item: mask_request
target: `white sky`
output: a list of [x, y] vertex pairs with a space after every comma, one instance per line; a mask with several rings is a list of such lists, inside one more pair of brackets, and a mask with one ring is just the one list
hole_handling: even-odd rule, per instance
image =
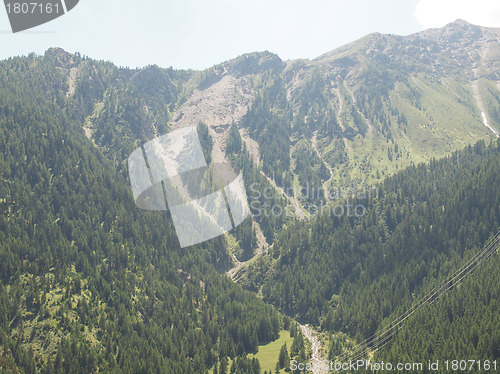
[[248, 52], [267, 50], [278, 54], [282, 59], [313, 58], [372, 32], [406, 35], [431, 27], [440, 27], [458, 18], [480, 25], [500, 27], [500, 0], [144, 0], [80, 0], [79, 4], [69, 13], [51, 22], [18, 34], [12, 34], [5, 9], [0, 8], [0, 59], [34, 52], [41, 54], [50, 47], [61, 47], [70, 52], [79, 52], [92, 58], [110, 60], [118, 65], [135, 67], [153, 64], [166, 67], [203, 69]]
[[441, 27], [448, 23], [450, 20], [463, 19], [473, 24], [489, 27], [500, 27], [500, 0], [420, 0], [416, 6], [414, 14], [417, 20], [424, 28], [437, 27]]

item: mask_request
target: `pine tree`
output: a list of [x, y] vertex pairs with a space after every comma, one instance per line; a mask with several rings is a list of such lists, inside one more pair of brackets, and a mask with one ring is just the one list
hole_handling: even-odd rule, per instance
[[279, 360], [276, 364], [275, 369], [275, 374], [279, 374], [280, 372], [280, 365]]
[[224, 356], [221, 360], [220, 362], [219, 373], [222, 374], [227, 374], [228, 360], [226, 356]]
[[286, 344], [285, 342], [284, 344], [281, 348], [279, 354], [278, 362], [281, 369], [286, 368], [288, 368], [290, 365], [290, 360]]

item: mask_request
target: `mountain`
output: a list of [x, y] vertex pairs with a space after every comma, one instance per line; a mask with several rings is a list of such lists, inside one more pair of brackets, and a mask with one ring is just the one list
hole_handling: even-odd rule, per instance
[[[44, 58], [57, 65], [67, 85], [65, 89], [68, 103], [77, 114], [87, 134], [122, 171], [132, 148], [172, 129], [202, 122], [207, 125], [214, 144], [214, 162], [226, 160], [225, 150], [231, 127], [237, 125], [243, 144], [255, 167], [261, 169], [272, 188], [288, 193], [280, 206], [300, 218], [308, 217], [320, 204], [328, 202], [331, 190], [355, 188], [375, 183], [410, 165], [445, 156], [481, 139], [491, 139], [500, 132], [499, 52], [499, 30], [477, 26], [459, 20], [440, 29], [434, 29], [407, 36], [372, 34], [312, 60], [283, 61], [271, 52], [249, 53], [201, 72], [164, 69], [153, 66], [135, 70], [124, 69], [59, 50], [49, 50]], [[262, 219], [253, 224], [259, 240], [252, 246], [262, 248], [273, 241], [273, 232], [287, 223]], [[254, 182], [262, 184], [265, 180], [246, 180], [247, 188]]]
[[[374, 187], [373, 197], [356, 195], [329, 209], [325, 209], [307, 224], [298, 223], [281, 233], [270, 251], [269, 259], [274, 265], [265, 267], [258, 263], [248, 269], [250, 282], [261, 289], [264, 301], [274, 304], [286, 313], [302, 321], [320, 325], [327, 331], [341, 331], [359, 339], [368, 338], [407, 309], [424, 294], [457, 269], [500, 230], [499, 155], [498, 142], [486, 147], [483, 142], [441, 160], [408, 168]], [[343, 207], [345, 214], [340, 215], [338, 207]], [[349, 205], [352, 213], [346, 213]]]
[[[461, 284], [460, 288], [449, 294], [445, 294], [439, 302], [420, 309], [408, 322], [395, 337], [393, 343], [382, 348], [377, 354], [377, 361], [395, 362], [395, 358], [412, 360], [420, 362], [435, 362], [446, 357], [482, 357], [483, 361], [500, 357], [500, 322], [498, 314], [499, 287], [498, 270], [500, 260], [497, 255], [491, 262], [486, 264], [474, 276], [467, 279]], [[480, 371], [480, 367], [476, 363], [471, 369]], [[492, 370], [496, 364], [492, 360], [490, 364]], [[448, 368], [453, 369], [451, 361]]]
[[[151, 372], [174, 373], [203, 373], [222, 360], [238, 358], [237, 367], [258, 366], [258, 361], [243, 359], [246, 353], [255, 352], [259, 345], [276, 339], [284, 326], [283, 318], [277, 311], [221, 274], [230, 266], [231, 260], [224, 238], [217, 238], [207, 244], [180, 249], [170, 216], [157, 212], [145, 212], [136, 208], [128, 180], [119, 173], [112, 143], [107, 152], [109, 159], [85, 136], [83, 114], [94, 109], [88, 104], [98, 100], [105, 80], [91, 79], [82, 84], [80, 72], [76, 74], [75, 101], [70, 103], [67, 97], [68, 85], [64, 71], [58, 64], [67, 55], [52, 51], [42, 58], [14, 58], [0, 63], [0, 246], [0, 337], [1, 373], [9, 372], [4, 362], [22, 373], [86, 373], [95, 372], [126, 373]], [[154, 106], [155, 100], [166, 100], [177, 95], [168, 77], [158, 69], [152, 68], [133, 78], [135, 82], [161, 77], [166, 91], [152, 93], [140, 86], [136, 89]], [[138, 119], [127, 107], [131, 98], [124, 93], [120, 98], [120, 114]], [[105, 71], [120, 71], [107, 65], [97, 65]], [[157, 116], [168, 115], [168, 109], [155, 112]], [[103, 124], [103, 140], [108, 135]], [[143, 131], [138, 127], [130, 130]]]
[[[272, 365], [283, 366], [291, 356], [308, 359], [302, 335], [290, 317], [322, 331], [332, 360], [355, 352], [353, 346], [373, 334], [379, 333], [417, 300], [458, 269], [499, 230], [498, 134], [500, 130], [500, 29], [483, 28], [459, 20], [446, 26], [407, 36], [373, 34], [311, 60], [284, 61], [271, 52], [248, 53], [203, 71], [164, 69], [154, 65], [139, 69], [128, 69], [55, 48], [40, 56], [15, 57], [0, 62], [0, 351], [3, 361], [21, 372], [141, 372], [204, 373], [231, 365], [231, 372], [258, 373], [261, 365], [254, 354], [268, 342], [294, 338], [292, 347], [283, 346]], [[230, 162], [242, 172], [253, 215], [227, 235], [181, 250], [169, 213], [140, 211], [135, 205], [129, 184], [127, 158], [136, 148], [161, 135], [189, 125], [197, 125], [203, 147], [212, 162]], [[495, 311], [496, 277], [482, 270], [494, 268], [495, 261], [477, 269], [475, 276], [441, 302], [415, 312], [392, 343], [374, 354], [381, 358], [401, 358], [412, 333], [411, 348], [427, 347], [421, 359], [435, 359], [445, 353], [472, 354], [487, 358], [498, 354], [497, 321], [485, 322]], [[424, 327], [436, 329], [458, 346], [472, 338], [474, 347], [438, 350], [435, 334], [413, 334]], [[466, 318], [473, 319], [479, 333], [455, 325]], [[486, 284], [493, 284], [492, 289], [470, 294]], [[464, 303], [481, 306], [476, 310], [458, 307]], [[328, 211], [341, 214], [317, 213], [326, 206]]]

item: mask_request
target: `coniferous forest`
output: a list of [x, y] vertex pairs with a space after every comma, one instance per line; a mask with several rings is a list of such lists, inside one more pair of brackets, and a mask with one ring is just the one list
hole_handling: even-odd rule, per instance
[[110, 160], [95, 148], [61, 102], [64, 98], [56, 94], [57, 80], [51, 81], [52, 87], [46, 87], [47, 78], [36, 80], [39, 70], [34, 59], [19, 59], [5, 62], [1, 74], [0, 107], [1, 189], [0, 258], [1, 270], [0, 337], [3, 357], [24, 372], [67, 373], [113, 372], [120, 373], [158, 372], [187, 373], [205, 372], [223, 357], [232, 359], [257, 350], [258, 345], [275, 339], [283, 326], [282, 317], [271, 307], [220, 274], [230, 263], [225, 241], [217, 239], [195, 248], [180, 249], [171, 221], [160, 212], [143, 212], [136, 209], [127, 181], [117, 171]]
[[[424, 362], [470, 360], [500, 364], [500, 290], [498, 244], [500, 225], [500, 140], [483, 124], [471, 90], [450, 58], [436, 47], [437, 36], [456, 49], [459, 39], [466, 49], [494, 31], [460, 23], [417, 37], [370, 36], [350, 46], [350, 55], [338, 50], [313, 61], [283, 61], [269, 51], [245, 55], [203, 71], [167, 69], [151, 66], [140, 69], [124, 68], [59, 49], [0, 61], [0, 373], [193, 373], [239, 374], [312, 372], [291, 365], [322, 359], [339, 362], [355, 358], [377, 362]], [[242, 174], [252, 215], [227, 234], [187, 248], [180, 248], [170, 211], [143, 211], [135, 205], [126, 163], [130, 153], [148, 141], [195, 121], [206, 161], [227, 162]], [[493, 126], [497, 126], [500, 99], [496, 61], [484, 61], [487, 74], [476, 83]], [[440, 65], [430, 72], [414, 58], [414, 49], [440, 59]], [[490, 372], [486, 367], [448, 369], [442, 365], [439, 370], [421, 369], [425, 372]], [[462, 32], [461, 37], [451, 37], [450, 30]], [[327, 195], [327, 187], [340, 193]], [[322, 192], [303, 195], [309, 190]]]

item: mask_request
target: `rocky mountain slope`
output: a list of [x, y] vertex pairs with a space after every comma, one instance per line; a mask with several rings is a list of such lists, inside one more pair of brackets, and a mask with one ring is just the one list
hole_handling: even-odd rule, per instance
[[[95, 61], [58, 50], [49, 50], [44, 58], [58, 67], [64, 80], [67, 102], [81, 122], [86, 134], [113, 160], [125, 175], [125, 160], [134, 147], [172, 129], [205, 122], [213, 142], [213, 161], [227, 161], [226, 143], [232, 126], [237, 126], [242, 140], [256, 170], [260, 169], [270, 186], [285, 197], [282, 205], [300, 219], [307, 218], [321, 206], [353, 189], [362, 188], [412, 164], [442, 157], [478, 140], [495, 138], [500, 131], [500, 30], [472, 25], [458, 20], [440, 29], [433, 29], [407, 36], [372, 34], [311, 60], [284, 61], [270, 52], [250, 53], [203, 71], [178, 71], [151, 66], [137, 70], [118, 68], [110, 63]], [[254, 223], [254, 228], [260, 233], [260, 227]], [[247, 179], [247, 188], [253, 180]]]

